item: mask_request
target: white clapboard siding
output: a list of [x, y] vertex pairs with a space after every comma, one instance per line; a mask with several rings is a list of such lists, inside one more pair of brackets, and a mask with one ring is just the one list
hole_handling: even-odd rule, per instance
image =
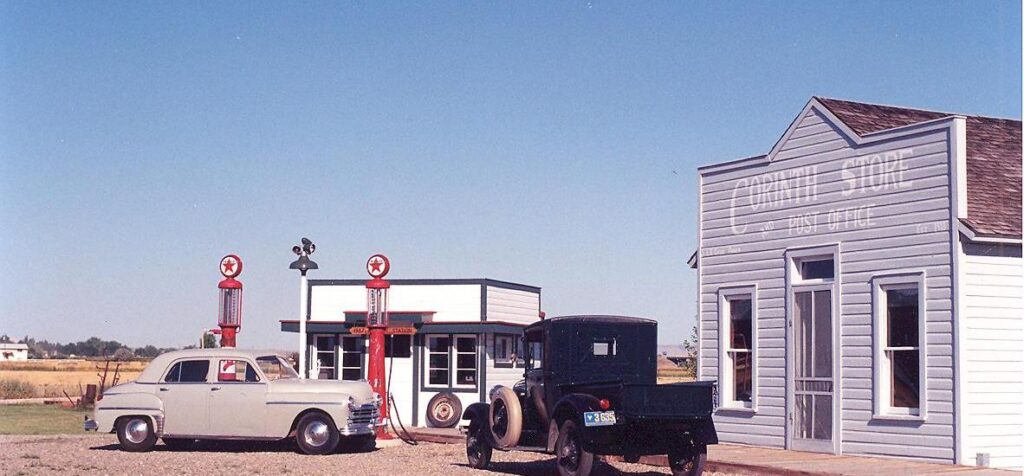
[[[785, 254], [787, 249], [838, 244], [838, 316], [833, 316], [833, 326], [838, 328], [840, 371], [835, 377], [840, 419], [836, 433], [841, 453], [896, 456], [952, 463], [954, 455], [953, 383], [949, 166], [949, 140], [945, 130], [925, 132], [857, 146], [813, 107], [795, 122], [795, 129], [779, 146], [771, 163], [743, 167], [702, 169], [699, 273], [700, 379], [717, 380], [719, 370], [718, 289], [738, 285], [756, 285], [756, 412], [749, 414], [719, 411], [714, 418], [722, 442], [784, 447], [786, 443], [786, 310]], [[913, 271], [925, 273], [927, 405], [927, 420], [918, 426], [873, 419], [873, 312], [871, 278], [899, 271]], [[888, 153], [900, 155], [899, 169], [860, 168], [848, 160]]]
[[991, 467], [1021, 469], [1024, 464], [1021, 453], [1024, 446], [1024, 349], [1024, 314], [1022, 258], [1011, 257], [962, 255], [964, 272], [964, 367], [963, 371], [964, 425], [964, 464], [975, 465], [977, 453], [988, 453]]
[[533, 292], [488, 285], [486, 292], [486, 321], [501, 321], [519, 323], [533, 323], [539, 319], [540, 305], [540, 292]]

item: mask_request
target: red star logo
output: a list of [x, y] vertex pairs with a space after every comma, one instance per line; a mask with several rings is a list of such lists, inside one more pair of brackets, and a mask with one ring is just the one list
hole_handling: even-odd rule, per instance
[[234, 272], [236, 264], [238, 264], [233, 260], [228, 259], [230, 260], [225, 260], [222, 264], [223, 269], [225, 274], [229, 274]]
[[383, 261], [377, 257], [369, 262], [373, 272], [380, 272], [381, 270], [381, 266], [383, 265]]

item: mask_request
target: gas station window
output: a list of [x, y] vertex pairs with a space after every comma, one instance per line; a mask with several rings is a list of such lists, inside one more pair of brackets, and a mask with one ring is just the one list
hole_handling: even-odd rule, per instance
[[317, 377], [319, 379], [335, 379], [335, 357], [336, 337], [332, 335], [315, 335], [316, 360], [319, 371]]
[[476, 336], [458, 336], [454, 338], [456, 343], [455, 349], [456, 359], [456, 380], [453, 386], [470, 386], [475, 387], [477, 382], [477, 340]]
[[388, 335], [385, 341], [385, 356], [391, 358], [408, 358], [412, 356], [411, 347], [412, 335]]
[[359, 380], [363, 378], [363, 367], [362, 363], [364, 346], [365, 339], [360, 335], [347, 335], [341, 337], [341, 380]]
[[427, 336], [428, 368], [428, 384], [432, 386], [448, 386], [450, 373], [450, 337], [446, 335], [432, 335]]
[[495, 334], [494, 341], [493, 357], [496, 364], [514, 364], [518, 357], [518, 340], [512, 334]]

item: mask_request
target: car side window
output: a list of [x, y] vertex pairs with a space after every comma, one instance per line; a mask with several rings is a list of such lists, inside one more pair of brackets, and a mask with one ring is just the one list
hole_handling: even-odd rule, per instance
[[174, 364], [164, 379], [165, 382], [193, 383], [198, 382], [206, 382], [210, 362], [207, 360], [190, 360], [186, 361], [181, 361]]
[[218, 382], [259, 382], [260, 380], [253, 366], [246, 361], [242, 360], [235, 360], [220, 360], [218, 366]]

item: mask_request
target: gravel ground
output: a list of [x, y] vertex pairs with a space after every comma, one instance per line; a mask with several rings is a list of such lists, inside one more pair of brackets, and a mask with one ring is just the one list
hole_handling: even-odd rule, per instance
[[[117, 449], [115, 436], [110, 435], [64, 435], [60, 436], [0, 436], [0, 475], [48, 474], [58, 472], [65, 474], [99, 473], [104, 474], [265, 474], [361, 474], [414, 475], [419, 476], [442, 475], [447, 476], [497, 474], [526, 475], [548, 475], [554, 472], [552, 457], [548, 455], [520, 452], [494, 452], [490, 471], [475, 470], [467, 466], [463, 446], [425, 443], [415, 446], [404, 445], [377, 449], [368, 453], [321, 456], [297, 455], [289, 444], [243, 443], [209, 444], [192, 451], [170, 451], [160, 444], [150, 453], [126, 453]], [[595, 464], [594, 475], [654, 475], [669, 474], [666, 468], [617, 462]]]

